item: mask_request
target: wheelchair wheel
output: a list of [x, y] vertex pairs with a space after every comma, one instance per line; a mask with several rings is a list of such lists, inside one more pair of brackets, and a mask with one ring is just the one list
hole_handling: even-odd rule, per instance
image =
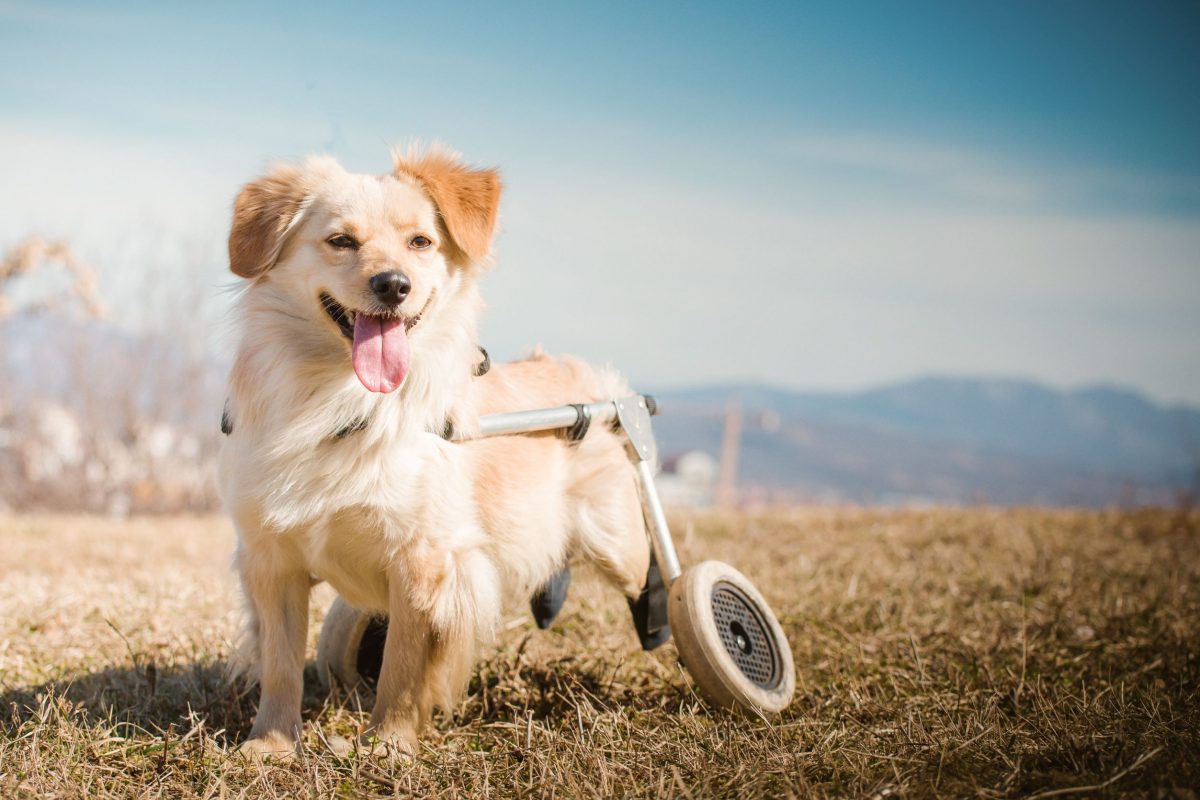
[[329, 687], [335, 682], [350, 689], [362, 682], [373, 684], [379, 677], [387, 631], [387, 618], [368, 614], [352, 607], [339, 596], [332, 603], [323, 623], [317, 648], [317, 666], [319, 677], [325, 686]]
[[754, 712], [780, 712], [789, 705], [795, 689], [795, 671], [790, 647], [776, 618], [759, 592], [738, 570], [723, 562], [705, 561], [686, 570], [671, 585], [669, 601], [669, 619], [680, 658], [702, 694], [715, 703], [726, 708]]

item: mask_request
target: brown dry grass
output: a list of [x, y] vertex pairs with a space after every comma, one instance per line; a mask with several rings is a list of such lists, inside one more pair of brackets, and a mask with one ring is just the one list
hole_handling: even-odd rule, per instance
[[[546, 633], [516, 615], [481, 666], [457, 714], [440, 722], [416, 760], [396, 766], [330, 753], [326, 737], [353, 735], [369, 697], [322, 697], [310, 672], [303, 755], [260, 772], [228, 751], [250, 726], [252, 701], [226, 687], [221, 677], [238, 619], [229, 560], [233, 534], [219, 519], [169, 518], [117, 522], [85, 518], [0, 518], [0, 794], [8, 796], [516, 796], [912, 796], [1131, 795], [1191, 797], [1200, 780], [1200, 593], [1200, 515], [1163, 511], [1128, 513], [956, 510], [913, 512], [806, 510], [750, 515], [707, 514], [676, 525], [685, 563], [713, 557], [738, 565], [770, 598], [793, 644], [798, 672], [797, 701], [779, 720], [744, 720], [711, 710], [696, 698], [668, 645], [649, 657], [638, 650], [623, 601], [578, 578], [562, 618]], [[330, 596], [321, 588], [314, 623]]]

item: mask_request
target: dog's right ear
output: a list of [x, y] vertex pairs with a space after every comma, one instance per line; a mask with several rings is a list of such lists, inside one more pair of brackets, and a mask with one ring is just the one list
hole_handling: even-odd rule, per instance
[[424, 153], [413, 147], [406, 152], [394, 151], [394, 175], [416, 179], [427, 192], [434, 204], [458, 260], [469, 263], [482, 261], [487, 258], [497, 223], [498, 208], [502, 189], [499, 173], [492, 169], [474, 169], [464, 163], [459, 155], [436, 144]]
[[302, 169], [291, 165], [279, 165], [268, 174], [245, 185], [236, 199], [228, 246], [231, 271], [241, 277], [249, 279], [257, 278], [271, 268], [278, 259], [288, 235], [301, 221], [309, 197]]

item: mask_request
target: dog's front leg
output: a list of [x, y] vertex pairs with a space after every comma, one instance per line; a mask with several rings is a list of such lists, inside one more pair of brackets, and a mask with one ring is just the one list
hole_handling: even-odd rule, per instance
[[420, 730], [432, 711], [432, 696], [428, 684], [434, 647], [434, 634], [427, 615], [415, 608], [404, 580], [394, 572], [389, 577], [389, 620], [379, 680], [369, 728], [363, 737], [368, 745], [372, 739], [410, 753], [415, 748]]
[[289, 754], [294, 752], [302, 723], [301, 710], [310, 585], [310, 577], [294, 550], [274, 534], [268, 534], [253, 542], [244, 541], [238, 552], [238, 562], [251, 617], [252, 634], [256, 641], [261, 693], [259, 706], [249, 738], [240, 748], [243, 752], [258, 754]]

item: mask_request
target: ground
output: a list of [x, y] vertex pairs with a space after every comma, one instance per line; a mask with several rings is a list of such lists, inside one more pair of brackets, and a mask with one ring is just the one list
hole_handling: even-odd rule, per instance
[[[481, 663], [461, 704], [429, 733], [415, 759], [397, 764], [332, 752], [329, 739], [352, 736], [366, 718], [369, 695], [323, 694], [311, 667], [306, 677], [304, 750], [295, 761], [259, 769], [231, 751], [249, 729], [256, 694], [229, 686], [223, 678], [240, 614], [231, 567], [233, 532], [220, 518], [140, 518], [0, 517], [0, 795], [22, 797], [558, 796], [804, 797], [813, 796], [1105, 796], [1194, 797], [1200, 773], [1200, 514], [1173, 511], [1105, 512], [978, 510], [893, 511], [809, 509], [675, 518], [676, 535], [685, 564], [712, 557], [738, 565], [771, 601], [793, 646], [798, 676], [795, 703], [777, 719], [745, 719], [712, 709], [695, 694], [670, 644], [649, 655], [639, 651], [623, 600], [579, 575], [560, 621], [543, 633], [517, 608]], [[320, 586], [312, 614], [313, 639], [331, 594]]]

